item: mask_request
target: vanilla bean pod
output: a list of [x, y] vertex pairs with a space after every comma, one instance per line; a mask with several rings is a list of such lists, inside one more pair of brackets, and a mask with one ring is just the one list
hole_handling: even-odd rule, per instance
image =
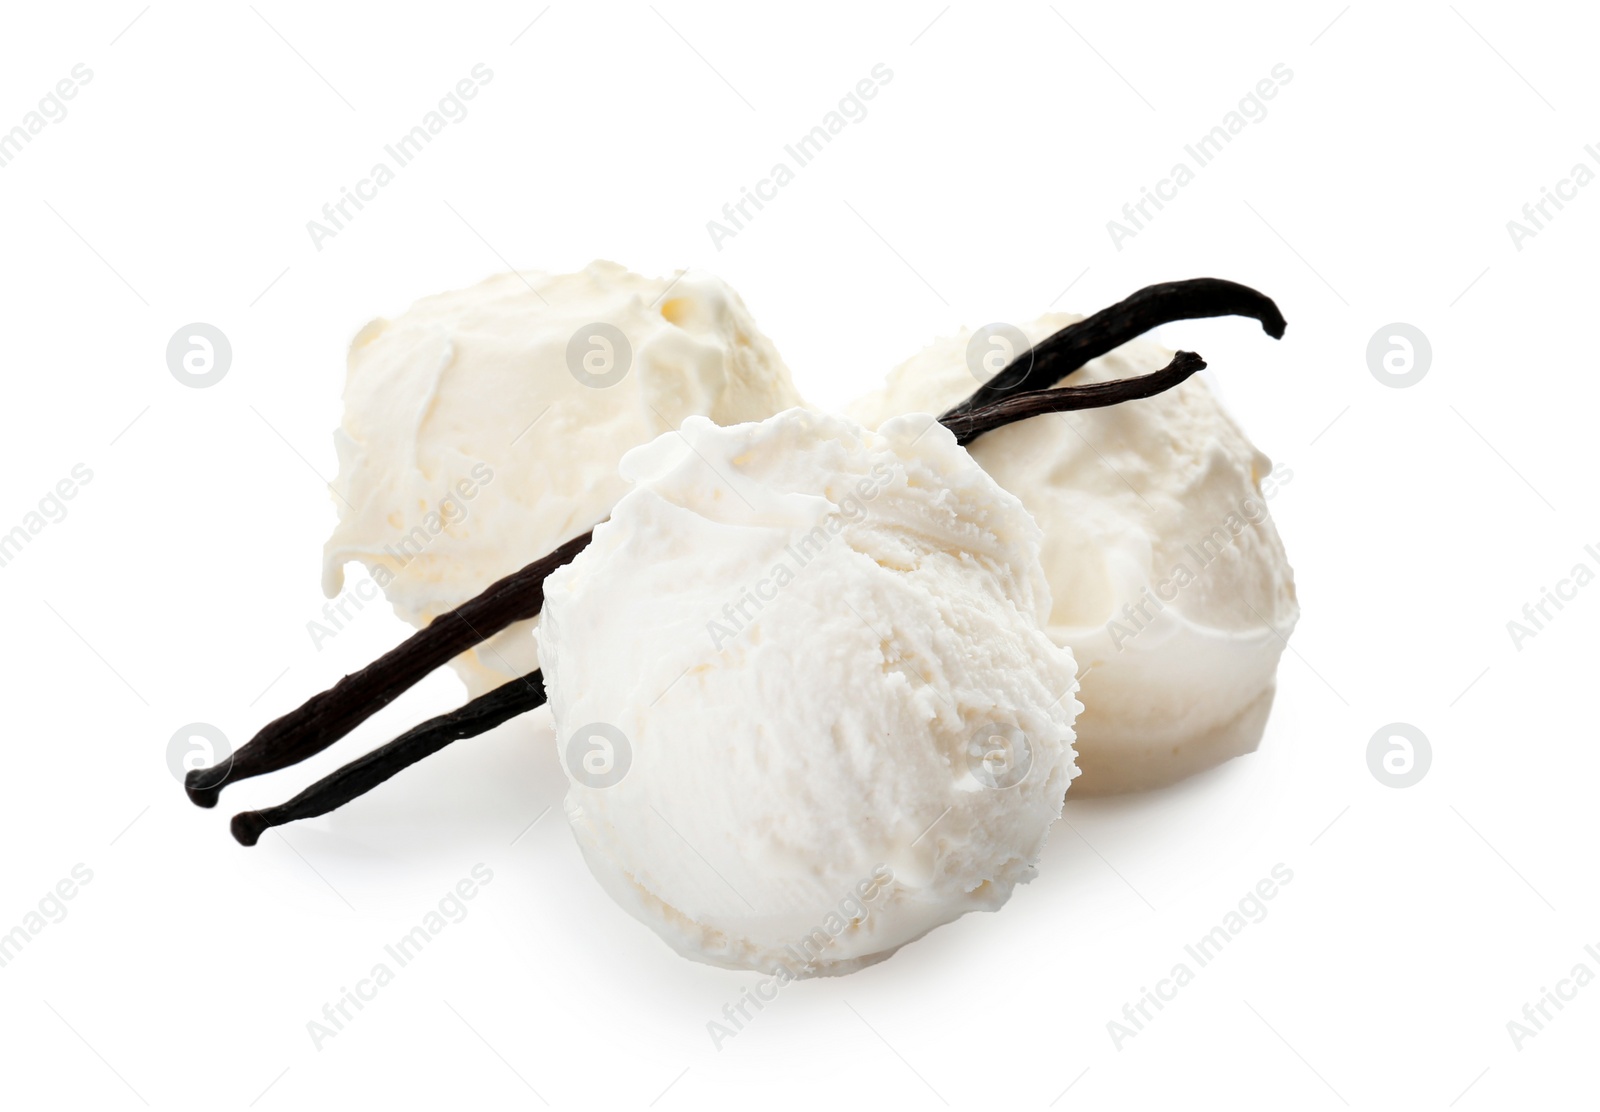
[[1064, 328], [1020, 355], [944, 416], [950, 417], [985, 408], [1011, 395], [1050, 388], [1080, 367], [1162, 324], [1187, 319], [1237, 315], [1257, 320], [1270, 337], [1281, 338], [1287, 325], [1273, 300], [1248, 287], [1221, 279], [1203, 278], [1147, 286], [1120, 302]]
[[[1185, 319], [1239, 314], [1258, 320], [1269, 335], [1281, 338], [1286, 323], [1272, 300], [1248, 287], [1218, 279], [1196, 279], [1148, 287], [1111, 307], [1058, 331], [1022, 355], [940, 418], [963, 446], [999, 427], [1045, 413], [1103, 407], [1148, 397], [1174, 387], [1206, 366], [1194, 352], [1178, 352], [1166, 368], [1140, 377], [1069, 387], [1052, 387], [1081, 366], [1160, 324]], [[267, 726], [221, 766], [189, 772], [185, 788], [196, 805], [214, 807], [225, 784], [288, 767], [321, 752], [439, 666], [519, 620], [535, 617], [543, 607], [545, 577], [580, 553], [593, 539], [587, 532], [496, 583], [461, 606], [442, 615], [394, 649]], [[333, 810], [456, 740], [477, 735], [545, 702], [542, 673], [535, 671], [417, 727], [332, 774], [281, 806], [236, 815], [231, 829], [241, 844], [253, 845], [266, 828]]]
[[241, 845], [254, 846], [265, 829], [326, 813], [375, 788], [408, 767], [458, 740], [476, 736], [545, 703], [546, 693], [541, 672], [536, 670], [473, 700], [453, 712], [430, 719], [317, 782], [284, 804], [256, 811], [239, 812], [230, 822], [231, 833]]
[[948, 413], [939, 421], [955, 433], [958, 444], [967, 445], [985, 433], [1011, 423], [1047, 413], [1099, 408], [1153, 396], [1172, 388], [1204, 368], [1207, 364], [1196, 353], [1179, 351], [1163, 370], [1138, 377], [1012, 394], [981, 408], [957, 414]]
[[394, 649], [263, 728], [226, 761], [213, 768], [190, 770], [185, 785], [190, 799], [202, 808], [215, 806], [223, 786], [294, 765], [326, 749], [436, 668], [516, 622], [537, 616], [543, 606], [545, 577], [578, 554], [593, 538], [587, 531], [518, 571], [503, 578], [460, 607], [439, 616]]
[[[292, 821], [324, 814], [380, 785], [400, 771], [454, 742], [483, 732], [546, 702], [542, 674], [536, 671], [473, 700], [457, 710], [432, 719], [329, 775], [281, 806], [237, 814], [230, 825], [234, 836], [242, 845], [253, 846], [266, 829]], [[1205, 367], [1203, 359], [1191, 352], [1178, 352], [1165, 369], [1136, 378], [1015, 394], [995, 402], [985, 408], [941, 420], [963, 445], [996, 428], [1045, 413], [1101, 407], [1146, 397], [1168, 390]]]

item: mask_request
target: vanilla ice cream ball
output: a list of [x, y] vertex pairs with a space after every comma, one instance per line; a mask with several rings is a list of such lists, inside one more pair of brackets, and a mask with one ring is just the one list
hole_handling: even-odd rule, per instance
[[[1080, 778], [1073, 795], [1118, 793], [1165, 785], [1258, 747], [1273, 699], [1277, 665], [1298, 615], [1292, 573], [1266, 503], [1292, 475], [1254, 448], [1199, 377], [1159, 395], [1104, 408], [1032, 418], [984, 435], [968, 447], [979, 464], [1028, 508], [1044, 531], [1043, 561], [1054, 601], [1047, 629], [1056, 642], [1071, 648], [1079, 666], [1084, 710], [1076, 725]], [[869, 425], [901, 413], [942, 411], [971, 394], [979, 383], [968, 363], [969, 331], [935, 343], [892, 371], [885, 389], [854, 404], [851, 414]], [[1064, 380], [1070, 386], [1138, 376], [1164, 368], [1174, 353], [1148, 340], [1135, 340], [1090, 363]], [[1020, 328], [1033, 344], [1082, 317], [1053, 313]]]
[[700, 417], [623, 457], [622, 474], [633, 484], [585, 551], [549, 578], [538, 636], [563, 763], [569, 775], [566, 812], [590, 868], [617, 901], [687, 958], [790, 977], [850, 972], [970, 911], [998, 909], [1031, 875], [1071, 777], [1075, 682], [1073, 657], [1043, 634], [1051, 597], [1039, 560], [1040, 531], [1029, 516], [926, 414], [886, 423], [874, 434], [844, 419], [793, 409], [761, 422], [721, 428]]
[[[340, 593], [347, 561], [363, 562], [402, 619], [420, 627], [602, 520], [627, 487], [616, 471], [622, 454], [697, 413], [722, 424], [760, 419], [799, 403], [788, 370], [734, 291], [716, 278], [692, 271], [669, 278], [647, 279], [610, 262], [596, 262], [577, 274], [508, 273], [467, 288], [422, 299], [394, 320], [377, 319], [359, 331], [350, 348], [342, 427], [335, 434], [340, 469], [333, 488], [340, 521], [324, 547], [323, 588], [330, 599]], [[539, 666], [529, 623], [521, 621], [456, 659], [455, 666], [475, 696]]]

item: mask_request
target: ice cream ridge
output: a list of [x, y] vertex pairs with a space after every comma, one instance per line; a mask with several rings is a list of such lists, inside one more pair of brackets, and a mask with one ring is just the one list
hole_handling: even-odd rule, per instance
[[[270, 827], [330, 812], [454, 741], [477, 735], [549, 701], [568, 784], [566, 815], [592, 872], [616, 901], [682, 955], [713, 964], [799, 977], [855, 970], [969, 911], [998, 909], [1030, 877], [1077, 768], [1073, 746], [1093, 708], [1077, 699], [1084, 663], [1064, 629], [1126, 587], [1085, 578], [1093, 544], [1118, 542], [1129, 552], [1167, 526], [1114, 505], [1100, 510], [1082, 539], [1055, 536], [1075, 526], [1068, 513], [1040, 514], [1052, 492], [1081, 509], [1108, 499], [1099, 478], [1066, 457], [1031, 485], [993, 460], [990, 445], [1057, 423], [1037, 418], [1081, 410], [1103, 415], [1168, 402], [1206, 364], [1193, 352], [1074, 375], [1162, 322], [1242, 314], [1278, 337], [1285, 323], [1269, 298], [1230, 281], [1199, 279], [1150, 287], [1091, 317], [1067, 321], [935, 417], [932, 395], [871, 427], [794, 407], [738, 424], [692, 415], [621, 454], [608, 518], [513, 569], [373, 663], [268, 725], [221, 766], [191, 772], [185, 785], [194, 803], [213, 807], [227, 784], [287, 767], [324, 750], [434, 668], [537, 615], [537, 667], [411, 729], [277, 806], [233, 816], [233, 837], [250, 846]], [[1216, 450], [1205, 409], [1171, 434], [1206, 441], [1158, 459], [1142, 482], [1158, 509], [1164, 482], [1184, 498], [1199, 486], [1178, 456], [1231, 497], [1232, 443]], [[1195, 671], [1196, 714], [1227, 715], [1228, 698], [1210, 690], [1226, 678], [1242, 693], [1260, 682], [1257, 659], [1234, 669], [1183, 660]], [[1101, 745], [1105, 785], [1151, 780], [1136, 745]], [[1202, 632], [1228, 628], [1203, 603], [1169, 606]], [[1137, 561], [1119, 549], [1108, 561], [1126, 579]], [[946, 369], [948, 349], [928, 358], [931, 378]], [[1152, 646], [1174, 635], [1147, 625]]]

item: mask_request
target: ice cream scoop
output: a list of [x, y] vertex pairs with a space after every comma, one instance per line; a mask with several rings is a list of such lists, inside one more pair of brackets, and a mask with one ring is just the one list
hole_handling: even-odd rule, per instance
[[268, 828], [329, 813], [444, 748], [550, 702], [569, 784], [565, 811], [592, 871], [621, 904], [687, 957], [787, 978], [853, 971], [969, 911], [998, 908], [1029, 877], [1074, 773], [1075, 659], [1043, 631], [1054, 611], [1037, 522], [962, 447], [1052, 414], [1142, 403], [1187, 381], [1206, 364], [1190, 351], [1147, 374], [1056, 387], [1055, 383], [1165, 320], [1239, 314], [1280, 337], [1285, 322], [1270, 298], [1231, 282], [1201, 279], [1152, 286], [1035, 344], [949, 410], [887, 419], [876, 430], [795, 408], [762, 421], [722, 428], [699, 416], [623, 456], [619, 475], [632, 486], [608, 519], [502, 578], [371, 663], [269, 724], [216, 768], [190, 770], [184, 785], [194, 803], [213, 807], [224, 785], [290, 767], [326, 749], [434, 667], [542, 610], [539, 668], [403, 732], [277, 806], [235, 814], [229, 827], [240, 844], [255, 845]]
[[613, 897], [683, 955], [713, 964], [800, 976], [849, 972], [970, 911], [998, 909], [1030, 877], [1072, 775], [1076, 680], [1072, 654], [1042, 632], [1052, 608], [1035, 522], [929, 414], [888, 421], [873, 433], [847, 420], [793, 409], [763, 421], [722, 428], [701, 417], [625, 455], [620, 473], [631, 485], [586, 549], [546, 579], [539, 651], [569, 783], [565, 810], [590, 868]]
[[[575, 275], [502, 274], [463, 290], [423, 298], [394, 320], [375, 320], [360, 330], [350, 348], [334, 490], [340, 521], [325, 545], [323, 587], [330, 599], [340, 592], [346, 562], [364, 562], [402, 619], [420, 627], [603, 519], [626, 488], [616, 469], [622, 454], [697, 413], [722, 424], [759, 419], [799, 403], [787, 369], [736, 293], [716, 278], [692, 271], [661, 279], [644, 278], [610, 262], [596, 262]], [[520, 621], [452, 662], [476, 695], [538, 666], [529, 622]]]
[[[1298, 616], [1292, 572], [1266, 502], [1291, 475], [1255, 449], [1198, 376], [1165, 393], [1109, 408], [1034, 417], [990, 433], [971, 445], [972, 457], [1031, 512], [1044, 532], [1043, 563], [1054, 603], [1046, 626], [1053, 640], [1072, 649], [1080, 670], [1084, 711], [1076, 723], [1079, 777], [1073, 795], [1125, 792], [1164, 785], [1258, 747], [1273, 699], [1277, 664]], [[972, 392], [975, 372], [983, 378], [990, 337], [964, 331], [929, 346], [891, 371], [885, 388], [853, 404], [850, 414], [869, 426], [902, 413], [939, 411]], [[1139, 375], [1164, 365], [1173, 353], [1148, 340], [1134, 340], [1090, 361], [1064, 381], [1079, 387]], [[1019, 328], [1031, 344], [1082, 318], [1054, 313]], [[1023, 352], [1004, 350], [995, 365]]]
[[[428, 673], [515, 624], [541, 615], [547, 578], [592, 543], [593, 530], [576, 535], [495, 582], [458, 607], [445, 612], [386, 653], [261, 728], [243, 747], [212, 768], [189, 770], [184, 789], [196, 806], [213, 807], [224, 786], [293, 766], [327, 749]], [[938, 418], [927, 417], [925, 431], [941, 425], [961, 447], [1015, 422], [1044, 414], [1107, 407], [1145, 399], [1177, 386], [1206, 366], [1197, 354], [1180, 350], [1163, 369], [1137, 377], [1058, 388], [1053, 381], [1162, 322], [1208, 316], [1239, 315], [1256, 318], [1270, 335], [1281, 336], [1285, 322], [1274, 303], [1257, 291], [1223, 280], [1204, 278], [1152, 286], [1047, 338]], [[479, 735], [516, 716], [545, 704], [547, 692], [542, 671], [536, 669], [475, 697], [454, 711], [433, 717], [322, 779], [283, 804], [235, 815], [230, 827], [237, 841], [254, 846], [265, 829], [325, 813], [351, 801], [452, 742]], [[758, 606], [773, 585], [769, 581], [738, 602], [739, 617], [748, 622], [747, 606]]]

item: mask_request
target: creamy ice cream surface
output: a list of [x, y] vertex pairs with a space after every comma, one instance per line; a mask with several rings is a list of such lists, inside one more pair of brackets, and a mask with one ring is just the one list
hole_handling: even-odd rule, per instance
[[[423, 298], [394, 320], [375, 320], [361, 330], [350, 347], [342, 427], [335, 433], [340, 469], [334, 488], [340, 521], [325, 545], [323, 587], [330, 599], [341, 591], [346, 561], [364, 562], [402, 618], [419, 627], [603, 519], [627, 487], [616, 471], [623, 453], [698, 413], [722, 425], [760, 419], [799, 403], [787, 368], [734, 291], [714, 277], [690, 271], [670, 278], [647, 279], [612, 263], [596, 262], [575, 275], [502, 274], [466, 289]], [[527, 622], [518, 623], [457, 659], [456, 667], [476, 695], [538, 666]]]
[[624, 456], [621, 474], [632, 484], [586, 550], [549, 578], [538, 638], [568, 784], [566, 814], [590, 867], [612, 896], [683, 955], [713, 964], [798, 976], [849, 972], [972, 910], [995, 910], [1030, 876], [1074, 771], [1075, 665], [1041, 629], [1052, 611], [1034, 520], [925, 414], [886, 423], [874, 434], [844, 419], [793, 409], [764, 421], [721, 428], [699, 417]]
[[[1266, 503], [1292, 475], [1253, 447], [1201, 379], [1193, 377], [1172, 391], [1106, 408], [1037, 417], [986, 434], [969, 446], [973, 459], [1028, 508], [1044, 532], [1043, 561], [1054, 601], [1047, 628], [1055, 641], [1072, 649], [1081, 672], [1084, 712], [1076, 723], [1080, 779], [1073, 794], [1105, 794], [1160, 786], [1257, 748], [1272, 703], [1278, 662], [1298, 615], [1292, 573]], [[904, 412], [941, 412], [970, 394], [978, 383], [968, 365], [968, 332], [936, 342], [892, 371], [885, 389], [854, 404], [850, 414], [870, 426]], [[1081, 384], [1146, 374], [1164, 367], [1174, 353], [1140, 339], [1086, 365], [1066, 381]], [[1020, 327], [1032, 344], [1080, 318], [1056, 313]]]

